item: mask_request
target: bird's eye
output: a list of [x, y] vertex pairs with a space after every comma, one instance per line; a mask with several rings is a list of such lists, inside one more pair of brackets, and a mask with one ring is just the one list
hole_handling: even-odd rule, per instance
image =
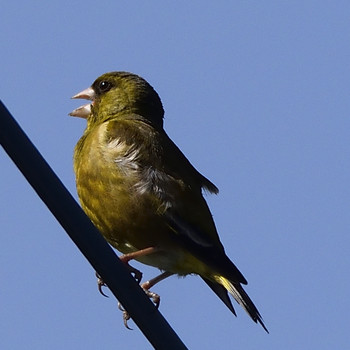
[[101, 81], [99, 84], [99, 90], [102, 92], [106, 92], [110, 90], [112, 86], [111, 83], [110, 83], [107, 81]]

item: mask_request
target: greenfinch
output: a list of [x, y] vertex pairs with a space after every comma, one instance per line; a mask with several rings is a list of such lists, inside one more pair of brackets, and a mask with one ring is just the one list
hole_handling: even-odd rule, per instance
[[[258, 322], [267, 331], [259, 312], [241, 285], [248, 284], [244, 276], [227, 256], [221, 243], [210, 211], [202, 194], [203, 190], [215, 194], [219, 191], [214, 184], [198, 172], [168, 136], [163, 128], [164, 109], [158, 94], [146, 80], [134, 74], [126, 72], [111, 72], [102, 75], [88, 88], [72, 97], [93, 101], [74, 110], [70, 115], [85, 118], [88, 126], [74, 149], [74, 167], [78, 195], [83, 209], [108, 242], [119, 251], [123, 253], [122, 260], [127, 263], [131, 259], [135, 259], [143, 263], [160, 269], [164, 273], [141, 285], [147, 291], [156, 283], [173, 274], [184, 276], [190, 274], [198, 274], [236, 316], [228, 292], [245, 310], [254, 322]], [[130, 267], [131, 271], [141, 277], [136, 270]]]

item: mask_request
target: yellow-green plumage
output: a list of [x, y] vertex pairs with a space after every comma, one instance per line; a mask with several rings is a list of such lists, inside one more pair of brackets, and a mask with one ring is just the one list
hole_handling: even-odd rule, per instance
[[123, 72], [113, 72], [102, 75], [94, 82], [88, 93], [77, 95], [77, 97], [92, 99], [92, 104], [83, 112], [72, 111], [72, 115], [82, 116], [87, 119], [87, 128], [75, 148], [74, 165], [78, 193], [83, 209], [110, 244], [123, 253], [131, 253], [145, 248], [156, 247], [157, 252], [138, 258], [141, 262], [154, 266], [162, 270], [181, 275], [199, 274], [205, 281], [233, 312], [226, 290], [243, 306], [253, 319], [266, 329], [258, 311], [241, 286], [247, 281], [226, 255], [220, 241], [209, 209], [202, 195], [202, 188], [213, 193], [218, 193], [217, 188], [197, 171], [169, 138], [163, 129], [163, 110], [161, 102], [157, 94], [145, 80], [134, 74]]

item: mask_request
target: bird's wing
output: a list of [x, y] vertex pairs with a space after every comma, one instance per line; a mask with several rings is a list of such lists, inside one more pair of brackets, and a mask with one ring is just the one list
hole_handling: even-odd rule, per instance
[[160, 133], [161, 143], [166, 154], [164, 154], [163, 161], [165, 165], [167, 173], [176, 177], [186, 180], [191, 187], [195, 190], [198, 188], [201, 188], [209, 192], [209, 193], [218, 194], [219, 190], [214, 184], [195, 169], [195, 168], [189, 161], [181, 151], [175, 144], [168, 136], [165, 132]]
[[176, 237], [189, 252], [219, 273], [233, 281], [245, 284], [248, 283], [242, 274], [226, 255], [223, 247], [221, 243], [211, 214], [208, 206], [202, 194], [202, 188], [206, 189], [211, 192], [217, 193], [217, 187], [196, 170], [173, 142], [165, 135], [166, 139], [163, 139], [167, 153], [163, 160], [165, 166], [164, 170], [175, 179], [184, 184], [182, 193], [177, 195], [175, 199], [163, 214]]
[[[198, 172], [179, 149], [162, 130], [155, 130], [144, 122], [139, 115], [130, 115], [126, 121], [114, 120], [109, 122], [108, 131], [105, 139], [112, 140], [118, 140], [131, 146], [134, 142], [142, 147], [138, 161], [147, 179], [154, 179], [145, 183], [145, 188], [153, 194], [164, 206], [163, 216], [174, 235], [173, 239], [177, 240], [187, 251], [218, 273], [233, 281], [246, 284], [246, 280], [236, 267], [225, 254], [224, 249], [220, 241], [213, 219], [207, 204], [202, 194], [202, 188], [214, 193], [218, 192], [216, 186]], [[151, 137], [150, 133], [156, 133]]]
[[[174, 233], [178, 242], [190, 252], [194, 256], [213, 269], [217, 273], [229, 279], [238, 283], [247, 284], [246, 280], [242, 274], [238, 269], [226, 255], [220, 241], [211, 240], [212, 234], [207, 233], [204, 229], [194, 223], [191, 218], [187, 219], [184, 215], [180, 215], [174, 208], [168, 208], [164, 214], [168, 224]], [[191, 216], [191, 212], [187, 211], [188, 215]]]

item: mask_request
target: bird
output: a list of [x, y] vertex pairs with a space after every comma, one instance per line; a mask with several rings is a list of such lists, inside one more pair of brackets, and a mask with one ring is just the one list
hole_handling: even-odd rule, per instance
[[128, 263], [132, 259], [157, 268], [161, 271], [160, 275], [142, 284], [143, 288], [158, 306], [159, 296], [149, 290], [155, 284], [172, 275], [184, 276], [189, 275], [199, 275], [235, 316], [236, 314], [229, 295], [244, 309], [255, 323], [259, 323], [267, 333], [268, 331], [258, 310], [242, 286], [247, 284], [247, 280], [226, 254], [220, 239], [211, 213], [204, 196], [205, 192], [217, 194], [219, 189], [198, 171], [169, 137], [163, 128], [164, 110], [160, 97], [151, 85], [143, 78], [135, 74], [122, 71], [117, 71], [104, 74], [97, 78], [90, 87], [73, 96], [74, 99], [84, 99], [92, 101], [70, 112], [71, 116], [83, 118], [87, 120], [87, 126], [74, 151], [74, 167], [77, 191], [82, 208], [110, 245], [123, 254], [121, 258], [140, 283], [143, 274]]

